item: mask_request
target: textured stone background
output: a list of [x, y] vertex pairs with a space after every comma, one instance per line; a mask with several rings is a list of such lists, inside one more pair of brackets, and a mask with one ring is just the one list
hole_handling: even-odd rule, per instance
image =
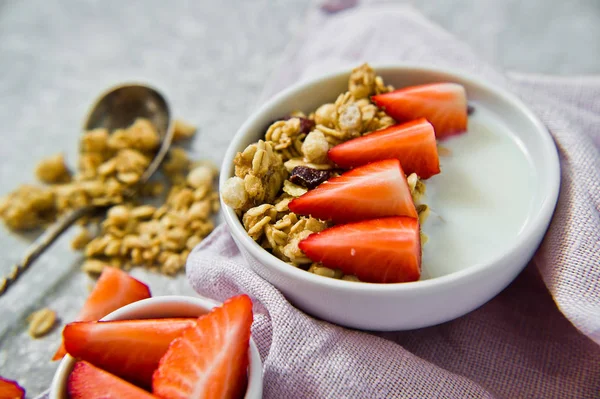
[[[200, 126], [200, 133], [193, 145], [193, 156], [207, 158], [219, 163], [231, 136], [255, 106], [258, 96], [286, 45], [301, 26], [310, 3], [301, 0], [269, 1], [176, 1], [151, 0], [120, 1], [0, 0], [0, 134], [4, 142], [0, 147], [0, 196], [22, 182], [32, 182], [35, 160], [57, 152], [64, 152], [71, 164], [75, 163], [78, 136], [82, 119], [94, 97], [108, 86], [124, 80], [147, 80], [167, 93], [176, 114]], [[600, 73], [600, 2], [596, 0], [569, 1], [465, 0], [450, 2], [439, 0], [414, 0], [414, 5], [433, 20], [470, 44], [485, 58], [509, 70], [565, 75]], [[60, 328], [42, 340], [31, 340], [25, 332], [25, 317], [38, 307], [49, 306], [67, 321], [73, 318], [88, 290], [88, 278], [78, 272], [80, 257], [68, 249], [71, 232], [53, 246], [0, 301], [0, 375], [18, 380], [28, 389], [28, 397], [34, 396], [48, 386], [57, 364], [48, 362], [60, 339]], [[5, 272], [21, 255], [33, 236], [17, 236], [0, 227], [0, 272]], [[174, 280], [136, 270], [133, 274], [148, 282], [155, 294], [181, 293], [193, 294], [182, 275]]]

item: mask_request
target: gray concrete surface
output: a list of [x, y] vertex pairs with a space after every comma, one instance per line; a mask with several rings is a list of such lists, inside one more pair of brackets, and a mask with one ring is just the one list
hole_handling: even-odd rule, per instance
[[[200, 125], [200, 134], [193, 146], [193, 155], [219, 162], [231, 137], [252, 109], [280, 54], [293, 36], [301, 27], [309, 3], [301, 0], [273, 1], [173, 1], [151, 0], [119, 1], [0, 0], [0, 138], [0, 194], [4, 194], [22, 182], [32, 182], [35, 163], [41, 157], [63, 151], [74, 166], [81, 122], [92, 99], [107, 86], [129, 79], [149, 81], [163, 90], [170, 99], [176, 114]], [[456, 1], [414, 0], [413, 5], [430, 18], [473, 46], [483, 57], [507, 69], [520, 71], [563, 75], [600, 73], [600, 4], [597, 0], [573, 1], [460, 0]], [[0, 302], [0, 375], [19, 380], [33, 397], [47, 387], [56, 368], [49, 360], [60, 340], [60, 328], [41, 340], [31, 340], [25, 331], [25, 316], [39, 307], [50, 306], [65, 322], [73, 318], [88, 291], [87, 277], [77, 271], [81, 257], [67, 248], [71, 232], [53, 246]], [[21, 255], [32, 237], [12, 234], [0, 225], [0, 271], [5, 272]], [[133, 274], [147, 281], [155, 294], [179, 293], [193, 294], [182, 276], [170, 279], [135, 270]]]

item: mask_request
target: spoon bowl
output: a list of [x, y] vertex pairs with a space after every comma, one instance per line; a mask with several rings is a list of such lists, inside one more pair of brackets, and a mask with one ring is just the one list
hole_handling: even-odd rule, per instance
[[155, 172], [165, 157], [172, 142], [173, 132], [171, 125], [170, 107], [165, 98], [159, 91], [147, 85], [131, 83], [112, 87], [99, 96], [88, 114], [83, 126], [84, 132], [99, 128], [104, 128], [110, 131], [127, 127], [133, 124], [135, 120], [141, 118], [148, 119], [155, 127], [160, 137], [160, 146], [152, 162], [142, 175], [138, 184], [144, 184]]

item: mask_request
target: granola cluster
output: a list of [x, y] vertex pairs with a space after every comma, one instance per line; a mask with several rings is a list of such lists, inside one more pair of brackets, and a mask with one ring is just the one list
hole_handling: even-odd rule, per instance
[[[138, 184], [160, 144], [160, 137], [154, 126], [146, 119], [138, 119], [130, 127], [109, 132], [105, 129], [97, 129], [86, 132], [81, 139], [79, 163], [76, 173], [71, 173], [62, 155], [56, 155], [41, 161], [36, 168], [36, 176], [45, 186], [22, 185], [0, 201], [0, 217], [11, 230], [20, 231], [44, 227], [66, 212], [87, 205], [110, 206], [104, 220], [81, 220], [82, 229], [72, 242], [73, 249], [84, 251], [86, 258], [81, 269], [92, 275], [99, 274], [106, 264], [127, 269], [133, 266], [144, 266], [168, 275], [175, 274], [183, 268], [189, 251], [214, 229], [212, 217], [219, 209], [218, 193], [212, 188], [218, 172], [214, 166], [200, 162], [192, 162], [183, 148], [172, 147], [161, 169], [163, 177], [146, 183], [140, 188], [143, 201], [125, 194]], [[197, 129], [181, 120], [174, 123], [174, 141], [191, 138]], [[170, 187], [165, 199], [161, 200], [166, 185]], [[153, 200], [153, 206], [146, 203]]]
[[[285, 262], [318, 275], [351, 281], [359, 281], [355, 276], [345, 275], [339, 270], [330, 269], [307, 258], [299, 248], [298, 243], [310, 235], [330, 227], [328, 223], [311, 217], [299, 216], [289, 210], [288, 205], [293, 198], [300, 196], [313, 188], [315, 179], [319, 182], [338, 174], [327, 157], [328, 150], [336, 145], [349, 140], [393, 125], [395, 121], [370, 101], [370, 96], [391, 91], [393, 87], [384, 85], [383, 81], [367, 63], [351, 71], [347, 92], [340, 94], [334, 103], [323, 104], [310, 114], [295, 112], [283, 119], [274, 122], [268, 127], [263, 140], [249, 146], [235, 157], [235, 176], [228, 179], [221, 189], [222, 198], [226, 204], [236, 210], [248, 234], [264, 248]], [[413, 197], [416, 201], [424, 192], [425, 187], [415, 174], [408, 178]], [[263, 154], [256, 156], [262, 150]]]

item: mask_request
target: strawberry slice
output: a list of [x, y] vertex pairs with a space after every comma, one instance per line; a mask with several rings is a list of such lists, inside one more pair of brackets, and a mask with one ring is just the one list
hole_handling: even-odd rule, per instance
[[153, 372], [157, 369], [161, 357], [166, 353], [171, 342], [182, 334], [185, 329], [195, 324], [195, 319], [149, 319], [145, 320], [134, 320], [99, 322], [76, 322], [68, 324], [63, 331], [63, 338], [66, 351], [75, 358], [87, 361], [98, 367], [144, 388], [151, 388]]
[[421, 117], [425, 118], [434, 126], [436, 137], [441, 139], [467, 131], [467, 102], [465, 89], [462, 85], [454, 83], [435, 83], [404, 88], [387, 93], [370, 97], [374, 103], [385, 110], [387, 114], [399, 122], [413, 120]]
[[0, 377], [0, 399], [21, 399], [25, 398], [25, 390], [15, 381], [10, 380]]
[[[76, 318], [76, 321], [95, 321], [120, 308], [133, 302], [148, 298], [152, 295], [148, 287], [125, 272], [115, 268], [109, 267], [105, 267], [94, 288], [88, 297], [83, 307]], [[66, 353], [63, 343], [59, 348], [51, 360], [60, 360]]]
[[331, 220], [338, 223], [370, 219], [388, 216], [404, 216], [418, 217], [406, 178], [399, 161], [395, 159], [374, 162], [357, 168], [331, 179], [290, 202], [288, 207], [292, 212], [302, 215], [309, 215], [322, 220]]
[[69, 375], [67, 383], [67, 390], [70, 399], [156, 399], [156, 397], [140, 388], [115, 376], [108, 372], [96, 367], [89, 363], [84, 361], [78, 361]]
[[398, 124], [346, 142], [338, 145], [329, 150], [328, 158], [343, 168], [349, 168], [363, 165], [375, 161], [395, 158], [399, 160], [403, 169], [406, 174], [416, 173], [421, 179], [426, 179], [440, 172], [436, 140], [433, 127], [424, 117], [404, 124]]
[[153, 393], [160, 397], [172, 399], [201, 398], [241, 398], [246, 388], [250, 331], [253, 318], [251, 299], [244, 294], [229, 299], [206, 315], [199, 317], [194, 326], [184, 331], [182, 336], [173, 341], [167, 352], [161, 360], [158, 368], [153, 376]]
[[319, 233], [313, 234], [299, 243], [299, 247], [313, 262], [319, 262], [328, 267], [341, 269], [344, 273], [356, 275], [361, 281], [376, 283], [396, 283], [414, 281], [419, 280], [421, 267], [421, 253], [420, 236], [418, 219], [407, 217], [390, 217], [359, 222], [331, 227]]

